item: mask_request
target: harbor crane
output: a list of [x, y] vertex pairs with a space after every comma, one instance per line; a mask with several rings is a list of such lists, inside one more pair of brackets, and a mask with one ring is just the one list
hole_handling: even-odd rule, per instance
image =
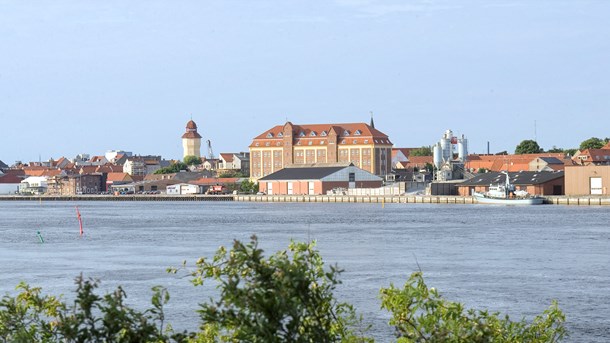
[[208, 152], [208, 158], [210, 159], [214, 159], [214, 156], [212, 147], [211, 140], [207, 140]]

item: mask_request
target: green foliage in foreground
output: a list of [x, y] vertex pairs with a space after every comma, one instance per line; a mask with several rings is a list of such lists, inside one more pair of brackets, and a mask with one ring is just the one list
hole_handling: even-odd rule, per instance
[[[190, 274], [191, 282], [197, 287], [213, 282], [220, 292], [218, 297], [200, 305], [199, 312], [201, 320], [198, 332], [175, 333], [165, 319], [163, 307], [169, 300], [169, 295], [164, 288], [154, 287], [150, 308], [141, 312], [124, 305], [125, 293], [121, 287], [101, 297], [94, 292], [98, 284], [95, 280], [76, 279], [77, 288], [74, 304], [67, 304], [57, 297], [41, 295], [41, 289], [21, 284], [16, 288], [21, 292], [15, 297], [6, 295], [0, 301], [0, 342], [182, 342], [205, 343], [228, 342], [374, 342], [365, 335], [367, 329], [350, 304], [337, 301], [333, 294], [341, 271], [335, 266], [326, 267], [314, 244], [292, 242], [287, 249], [265, 257], [256, 240], [255, 236], [247, 245], [236, 240], [231, 250], [221, 247], [212, 259], [199, 258]], [[421, 273], [413, 273], [402, 289], [392, 286], [381, 289], [382, 308], [388, 310], [392, 316], [389, 324], [394, 327], [398, 342], [557, 342], [566, 336], [564, 324], [565, 318], [556, 303], [530, 322], [515, 322], [496, 313], [464, 309], [462, 304], [444, 300], [435, 289], [426, 287]], [[169, 268], [170, 272], [177, 273], [183, 269]]]
[[537, 316], [530, 325], [524, 321], [516, 322], [511, 321], [508, 316], [501, 317], [499, 313], [471, 309], [466, 311], [462, 304], [443, 299], [435, 289], [426, 286], [421, 273], [413, 273], [402, 289], [392, 286], [381, 290], [382, 307], [393, 314], [389, 324], [396, 328], [399, 343], [414, 342], [514, 342], [558, 342], [567, 334], [564, 325], [565, 317], [558, 307], [556, 301], [542, 315]]
[[201, 304], [200, 314], [202, 322], [201, 331], [205, 333], [213, 333], [214, 339], [209, 335], [199, 335], [203, 342], [258, 342], [262, 343], [289, 342], [372, 342], [372, 340], [360, 336], [352, 330], [360, 327], [360, 321], [351, 305], [339, 302], [334, 298], [333, 291], [339, 283], [338, 276], [341, 272], [335, 265], [325, 270], [323, 261], [314, 243], [291, 243], [287, 250], [280, 251], [266, 258], [258, 245], [257, 239], [254, 235], [248, 245], [236, 240], [231, 251], [222, 246], [211, 260], [200, 258], [196, 263], [196, 270], [191, 272], [193, 285], [200, 286], [209, 281], [215, 281], [220, 292], [220, 298]]

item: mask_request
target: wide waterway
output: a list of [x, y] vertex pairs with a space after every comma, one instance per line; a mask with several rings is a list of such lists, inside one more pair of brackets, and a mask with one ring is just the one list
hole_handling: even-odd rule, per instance
[[[484, 308], [509, 314], [515, 320], [541, 313], [555, 298], [566, 315], [570, 336], [567, 342], [607, 342], [610, 338], [610, 209], [606, 207], [576, 207], [554, 206], [509, 207], [477, 205], [381, 204], [174, 202], [2, 202], [0, 206], [0, 294], [11, 293], [21, 280], [40, 287], [47, 293], [71, 295], [74, 288], [73, 279], [79, 274], [102, 279], [102, 290], [108, 291], [120, 284], [124, 286], [130, 304], [142, 309], [149, 307], [152, 285], [164, 285], [173, 296], [167, 308], [169, 320], [177, 329], [197, 330], [197, 304], [207, 300], [214, 286], [194, 288], [187, 279], [164, 273], [167, 267], [180, 265], [184, 259], [193, 263], [199, 256], [211, 256], [220, 245], [230, 246], [233, 239], [248, 240], [253, 233], [259, 237], [260, 245], [269, 253], [286, 248], [291, 239], [304, 241], [315, 238], [326, 263], [336, 263], [345, 270], [336, 294], [339, 299], [354, 304], [367, 322], [373, 325], [371, 334], [380, 342], [393, 342], [393, 329], [386, 324], [390, 314], [380, 311], [379, 289], [393, 283], [401, 287], [412, 272], [421, 268], [429, 286], [434, 286], [448, 299], [463, 302], [467, 307]], [[84, 224], [85, 236], [80, 238], [74, 205], [79, 205]], [[40, 244], [36, 231], [40, 232], [46, 243]]]

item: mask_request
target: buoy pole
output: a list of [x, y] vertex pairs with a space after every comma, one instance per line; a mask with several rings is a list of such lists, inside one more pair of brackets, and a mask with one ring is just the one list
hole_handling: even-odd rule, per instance
[[44, 243], [44, 240], [40, 232], [41, 231], [37, 231], [37, 235], [41, 244]]
[[82, 237], [84, 233], [83, 228], [82, 222], [81, 215], [79, 211], [78, 206], [76, 206], [77, 218], [79, 222], [79, 232], [81, 237]]

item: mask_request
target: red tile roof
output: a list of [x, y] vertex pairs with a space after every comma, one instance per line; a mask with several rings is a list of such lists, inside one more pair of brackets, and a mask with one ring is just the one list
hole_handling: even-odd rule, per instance
[[107, 174], [107, 181], [113, 182], [120, 181], [127, 181], [131, 182], [134, 180], [133, 179], [129, 174], [120, 172], [112, 172]]
[[240, 179], [238, 178], [200, 178], [189, 183], [201, 185], [205, 185], [226, 184], [231, 184], [235, 183]]
[[[353, 144], [392, 144], [387, 135], [365, 123], [346, 123], [342, 124], [313, 124], [293, 125], [293, 135], [294, 145], [327, 145], [329, 136], [333, 130], [337, 137], [338, 144], [344, 144], [348, 145]], [[255, 138], [250, 147], [261, 146], [281, 146], [283, 138], [280, 134], [283, 134], [284, 125], [278, 125], [264, 132]], [[365, 143], [364, 140], [369, 140], [369, 142]]]
[[233, 154], [231, 153], [221, 153], [220, 155], [225, 162], [229, 163], [233, 162]]
[[539, 154], [505, 155], [469, 155], [464, 167], [467, 169], [472, 169], [476, 170], [484, 168], [493, 171], [525, 171], [529, 170], [529, 163], [539, 157], [554, 157], [564, 161], [567, 156], [563, 153], [541, 153]]

